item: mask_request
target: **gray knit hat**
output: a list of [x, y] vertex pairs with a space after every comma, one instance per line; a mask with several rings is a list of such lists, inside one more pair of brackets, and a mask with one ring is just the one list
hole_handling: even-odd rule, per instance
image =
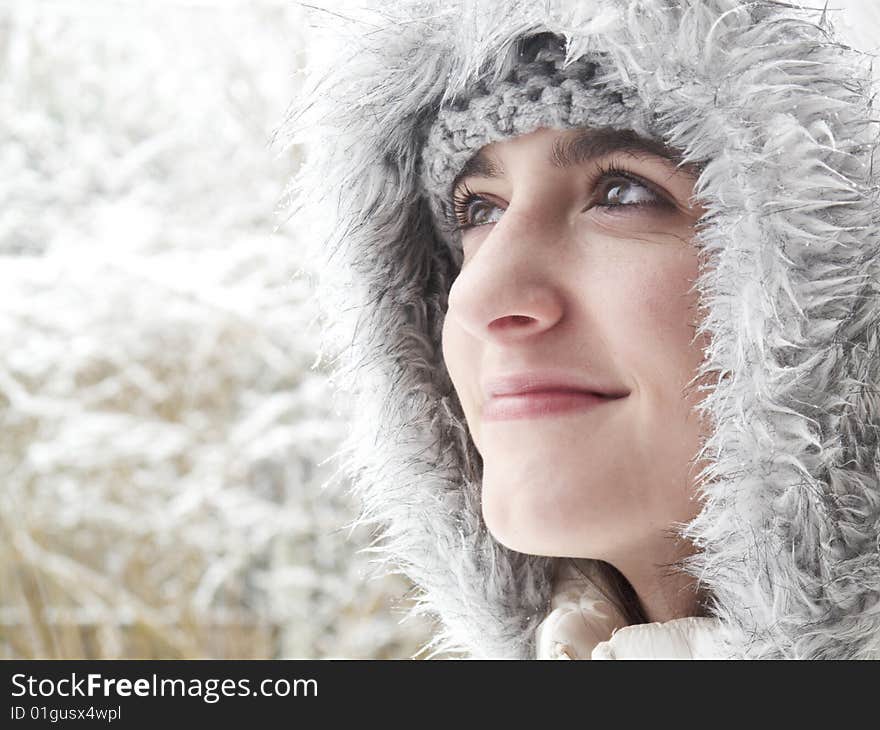
[[421, 184], [426, 195], [438, 235], [454, 248], [458, 249], [459, 235], [451, 204], [452, 183], [466, 161], [483, 146], [502, 139], [529, 133], [540, 128], [607, 127], [629, 130], [649, 139], [658, 139], [651, 117], [634, 88], [616, 76], [609, 76], [599, 56], [584, 55], [565, 66], [565, 53], [557, 35], [542, 33], [533, 36], [513, 49], [507, 73], [499, 83], [488, 89], [486, 80], [480, 79], [466, 96], [456, 98], [442, 105], [428, 135], [422, 151]]

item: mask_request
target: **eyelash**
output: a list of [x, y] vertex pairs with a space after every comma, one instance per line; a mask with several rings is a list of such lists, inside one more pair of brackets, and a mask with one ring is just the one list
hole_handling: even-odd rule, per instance
[[[635, 203], [606, 205], [596, 203], [596, 207], [607, 208], [633, 208], [640, 209], [648, 207], [671, 208], [671, 204], [664, 200], [662, 196], [649, 185], [630, 172], [614, 163], [600, 163], [597, 167], [597, 172], [595, 176], [595, 185], [601, 183], [605, 180], [619, 178], [644, 188], [652, 193], [658, 199], [654, 201], [643, 201]], [[464, 183], [453, 195], [453, 211], [457, 221], [456, 230], [462, 231], [488, 224], [473, 224], [467, 221], [467, 216], [470, 205], [477, 201], [481, 201], [492, 207], [499, 207], [481, 195], [472, 192]]]

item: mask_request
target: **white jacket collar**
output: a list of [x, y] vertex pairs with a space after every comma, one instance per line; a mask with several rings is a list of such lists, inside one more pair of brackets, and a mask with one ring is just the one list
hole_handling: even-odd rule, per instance
[[720, 635], [722, 629], [718, 619], [703, 617], [687, 617], [645, 624], [628, 625], [622, 614], [593, 583], [570, 572], [561, 575], [551, 601], [551, 611], [536, 629], [536, 659], [699, 659], [722, 658], [724, 653]]

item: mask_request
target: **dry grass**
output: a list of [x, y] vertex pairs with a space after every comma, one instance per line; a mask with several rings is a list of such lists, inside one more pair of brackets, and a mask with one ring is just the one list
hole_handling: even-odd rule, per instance
[[0, 211], [0, 421], [0, 657], [409, 657], [426, 637], [427, 627], [400, 623], [401, 612], [391, 609], [409, 587], [398, 579], [367, 580], [365, 559], [355, 553], [369, 536], [344, 529], [356, 509], [338, 487], [323, 487], [335, 465], [325, 463], [345, 427], [345, 404], [334, 403], [317, 352], [307, 262], [298, 259], [297, 236], [309, 226], [299, 220], [275, 231], [281, 219], [273, 212], [298, 158], [269, 149], [268, 141], [297, 85], [295, 72], [304, 55], [301, 20], [291, 3], [123, 3], [12, 2], [0, 8], [0, 129], [5, 140], [0, 160], [4, 205]]

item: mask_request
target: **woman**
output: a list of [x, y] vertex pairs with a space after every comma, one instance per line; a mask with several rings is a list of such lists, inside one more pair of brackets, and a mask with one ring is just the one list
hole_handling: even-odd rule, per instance
[[875, 388], [880, 372], [876, 325], [878, 211], [868, 60], [836, 42], [827, 14], [782, 3], [729, 0], [599, 0], [567, 3], [402, 2], [348, 27], [346, 58], [317, 80], [290, 117], [291, 138], [319, 129], [293, 190], [299, 209], [331, 203], [333, 230], [315, 240], [324, 259], [323, 302], [329, 315], [354, 308], [357, 318], [337, 367], [342, 389], [358, 394], [346, 465], [389, 567], [406, 573], [420, 589], [415, 610], [439, 618], [438, 634], [427, 648], [479, 657], [603, 658], [638, 657], [863, 658], [880, 656], [880, 505]]

